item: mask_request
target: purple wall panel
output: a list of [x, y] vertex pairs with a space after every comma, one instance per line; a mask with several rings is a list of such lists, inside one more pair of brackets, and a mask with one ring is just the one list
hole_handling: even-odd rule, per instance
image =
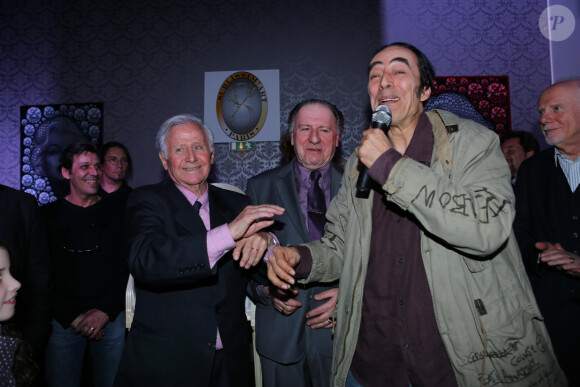
[[538, 23], [539, 16], [546, 7], [546, 0], [492, 0], [483, 2], [478, 0], [446, 1], [424, 1], [382, 0], [383, 42], [406, 41], [412, 43], [425, 52], [435, 67], [437, 76], [456, 75], [508, 75], [510, 83], [512, 130], [529, 130], [540, 140], [540, 144], [546, 145], [537, 123], [536, 105], [540, 92], [550, 84], [550, 64], [548, 40], [541, 34]]
[[552, 72], [552, 82], [555, 82], [567, 79], [580, 77], [580, 0], [548, 0], [549, 6], [565, 6], [564, 13], [560, 7], [548, 16], [555, 18], [550, 21], [549, 26], [550, 32], [549, 36], [556, 39], [550, 40]]

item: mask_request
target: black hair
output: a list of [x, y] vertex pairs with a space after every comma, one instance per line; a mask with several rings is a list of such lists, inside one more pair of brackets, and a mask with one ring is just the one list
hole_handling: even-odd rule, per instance
[[80, 155], [86, 152], [96, 154], [102, 162], [102, 157], [97, 146], [91, 143], [87, 142], [76, 142], [71, 144], [70, 144], [64, 149], [62, 154], [60, 158], [60, 167], [66, 169], [70, 171], [74, 162], [74, 155]]
[[502, 138], [501, 142], [502, 144], [509, 139], [514, 138], [518, 138], [520, 144], [526, 153], [530, 151], [534, 151], [534, 154], [538, 154], [540, 151], [540, 146], [536, 138], [529, 132], [521, 130], [523, 131], [510, 131], [505, 133]]
[[[385, 49], [392, 46], [402, 47], [407, 49], [413, 52], [417, 58], [418, 62], [418, 66], [420, 74], [420, 83], [418, 93], [419, 97], [423, 91], [427, 89], [431, 89], [434, 83], [435, 71], [433, 66], [429, 60], [426, 55], [413, 45], [407, 43], [401, 42], [395, 42], [383, 46], [374, 52], [373, 57]], [[370, 73], [371, 68], [369, 64], [369, 67], [367, 73]]]

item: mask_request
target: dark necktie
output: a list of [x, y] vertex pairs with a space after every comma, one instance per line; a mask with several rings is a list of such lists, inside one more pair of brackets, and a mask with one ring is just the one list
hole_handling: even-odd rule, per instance
[[307, 215], [308, 213], [308, 228], [310, 240], [312, 241], [320, 239], [324, 234], [324, 228], [326, 221], [325, 215], [326, 211], [326, 205], [324, 193], [319, 184], [321, 174], [319, 170], [311, 171], [310, 178], [311, 183], [308, 192]]
[[193, 205], [193, 207], [197, 214], [198, 212], [199, 214], [200, 209], [202, 206], [202, 204], [198, 201], [196, 201]]

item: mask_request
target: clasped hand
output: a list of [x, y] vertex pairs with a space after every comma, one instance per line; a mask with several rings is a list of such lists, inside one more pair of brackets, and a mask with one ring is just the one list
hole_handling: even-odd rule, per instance
[[273, 244], [273, 238], [266, 232], [257, 233], [264, 228], [268, 227], [274, 223], [273, 217], [284, 213], [284, 208], [276, 205], [265, 204], [256, 206], [246, 206], [242, 212], [231, 222], [228, 225], [228, 229], [232, 237], [236, 242], [236, 246], [233, 252], [233, 257], [235, 261], [240, 260], [240, 266], [246, 269], [257, 264], [261, 259], [267, 248]]
[[108, 323], [109, 319], [107, 314], [97, 309], [92, 309], [80, 315], [71, 323], [71, 327], [75, 330], [75, 333], [80, 334], [91, 340], [100, 340], [104, 335], [103, 327]]
[[[293, 269], [300, 261], [300, 256], [297, 249], [292, 247], [275, 247], [269, 258], [268, 267], [268, 277], [273, 286], [273, 291], [269, 293], [275, 308], [283, 314], [288, 315], [294, 312], [297, 307], [301, 306], [300, 301], [291, 298], [291, 294], [296, 295], [297, 291], [291, 287], [295, 284], [295, 270]], [[312, 329], [325, 328], [330, 328], [334, 326], [336, 322], [332, 317], [332, 313], [337, 300], [338, 288], [332, 288], [315, 295], [314, 298], [319, 301], [327, 299], [328, 301], [306, 313], [307, 323]]]
[[268, 278], [273, 285], [284, 290], [289, 290], [295, 283], [294, 275], [295, 275], [294, 267], [300, 262], [300, 256], [297, 249], [293, 247], [275, 247], [269, 258], [268, 265]]
[[535, 247], [540, 251], [539, 256], [540, 260], [550, 266], [555, 266], [565, 271], [569, 274], [575, 276], [580, 276], [580, 257], [573, 253], [567, 251], [558, 243], [553, 244], [549, 242], [536, 242]]

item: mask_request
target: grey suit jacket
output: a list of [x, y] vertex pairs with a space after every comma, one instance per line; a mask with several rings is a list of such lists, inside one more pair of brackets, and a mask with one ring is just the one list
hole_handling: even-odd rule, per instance
[[[301, 288], [296, 298], [301, 301], [302, 306], [289, 316], [285, 316], [280, 313], [270, 304], [266, 305], [258, 303], [256, 309], [256, 348], [259, 354], [281, 364], [295, 363], [303, 358], [308, 350], [304, 335], [305, 329], [311, 329], [306, 324], [306, 319], [305, 315], [309, 310], [326, 302], [313, 300], [312, 296], [333, 287], [338, 287], [338, 283], [330, 284], [312, 284], [305, 288]], [[268, 230], [274, 233], [282, 245], [295, 245], [310, 242], [306, 225], [301, 212], [295, 181], [293, 162], [281, 167], [270, 170], [254, 177], [248, 181], [246, 192], [253, 204], [262, 204], [266, 203], [279, 205], [285, 208], [285, 212], [282, 216], [276, 217], [276, 222]], [[330, 329], [319, 329], [314, 332], [317, 349], [332, 356], [332, 338]], [[331, 164], [331, 199], [335, 196], [340, 188], [343, 170], [338, 166]]]

